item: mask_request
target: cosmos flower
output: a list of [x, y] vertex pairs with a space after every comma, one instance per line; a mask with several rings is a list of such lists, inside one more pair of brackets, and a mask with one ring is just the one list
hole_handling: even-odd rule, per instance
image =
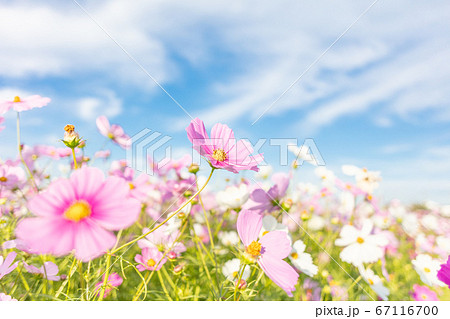
[[258, 171], [258, 164], [264, 160], [262, 154], [252, 155], [254, 151], [252, 147], [248, 141], [242, 140], [236, 141], [233, 131], [226, 125], [218, 123], [214, 125], [211, 131], [211, 139], [207, 133], [204, 124], [200, 119], [195, 118], [186, 129], [189, 139], [193, 145], [193, 147], [201, 156], [205, 156], [213, 167], [220, 169], [225, 169], [231, 172], [237, 173], [242, 170], [251, 170]]
[[[238, 258], [234, 258], [225, 262], [222, 268], [222, 272], [225, 277], [229, 280], [234, 282], [238, 280], [239, 274], [239, 272], [241, 268], [241, 262]], [[251, 271], [249, 267], [245, 267], [244, 271], [242, 272], [241, 279], [246, 280], [250, 277]]]
[[290, 241], [286, 233], [282, 231], [272, 231], [267, 233], [258, 240], [258, 236], [262, 227], [262, 219], [261, 215], [255, 212], [247, 210], [243, 210], [239, 214], [237, 222], [237, 227], [238, 233], [245, 247], [245, 256], [249, 261], [258, 263], [268, 277], [291, 297], [297, 283], [299, 275], [288, 263], [283, 260], [290, 254], [291, 250]]
[[13, 101], [6, 101], [0, 102], [0, 115], [1, 115], [12, 109], [17, 112], [20, 112], [33, 109], [34, 108], [40, 108], [48, 104], [51, 100], [50, 98], [42, 97], [38, 95], [34, 95], [23, 99], [18, 96], [14, 97]]
[[364, 220], [362, 228], [359, 230], [350, 225], [346, 225], [341, 229], [340, 238], [336, 239], [335, 244], [338, 246], [346, 246], [340, 254], [340, 258], [344, 261], [352, 264], [358, 267], [364, 263], [368, 263], [375, 262], [383, 256], [384, 252], [384, 248], [388, 243], [386, 237], [382, 234], [371, 235], [373, 227], [373, 222], [369, 219]]
[[67, 254], [75, 249], [75, 256], [83, 261], [88, 261], [101, 255], [114, 246], [116, 239], [112, 231], [126, 228], [136, 221], [140, 212], [140, 203], [136, 200], [128, 197], [129, 186], [123, 179], [112, 176], [105, 179], [101, 170], [97, 168], [85, 167], [73, 172], [70, 179], [60, 179], [51, 183], [47, 190], [32, 198], [28, 205], [29, 210], [37, 217], [23, 219], [16, 228], [17, 237], [23, 241], [33, 251], [44, 254], [53, 254], [59, 256]]
[[18, 300], [11, 297], [12, 296], [7, 295], [4, 293], [0, 293], [0, 301], [16, 301]]
[[30, 265], [25, 262], [23, 264], [25, 269], [30, 273], [43, 275], [42, 276], [45, 278], [51, 281], [59, 281], [61, 276], [57, 276], [57, 275], [59, 271], [58, 266], [52, 262], [45, 262], [44, 265], [39, 268], [36, 267], [32, 265]]
[[[114, 272], [109, 274], [107, 282], [105, 286], [105, 290], [103, 298], [106, 298], [111, 292], [114, 288], [120, 286], [123, 282], [123, 278], [118, 274]], [[103, 275], [102, 280], [95, 285], [95, 289], [93, 290], [96, 292], [96, 296], [100, 295], [105, 278], [105, 275]]]
[[125, 133], [122, 127], [116, 124], [111, 125], [108, 120], [105, 116], [99, 116], [96, 120], [97, 127], [100, 133], [106, 137], [110, 139], [115, 143], [124, 149], [130, 148], [131, 144], [131, 140], [129, 136]]
[[364, 269], [363, 267], [359, 267], [359, 270], [364, 280], [369, 284], [372, 289], [382, 300], [387, 301], [390, 293], [389, 289], [383, 285], [381, 278], [379, 276], [375, 275], [372, 269]]
[[224, 191], [219, 191], [216, 196], [217, 201], [220, 206], [227, 208], [236, 210], [241, 208], [248, 200], [249, 196], [248, 188], [246, 184], [241, 184], [238, 186], [231, 186], [227, 187]]
[[296, 268], [307, 275], [307, 276], [312, 277], [316, 275], [318, 271], [318, 267], [313, 264], [312, 258], [310, 254], [305, 252], [306, 246], [301, 240], [297, 240], [293, 245], [291, 253], [290, 252], [289, 258], [294, 266]]
[[13, 263], [14, 260], [17, 255], [17, 253], [16, 252], [13, 252], [9, 253], [5, 259], [4, 261], [3, 256], [0, 256], [0, 279], [4, 277], [6, 275], [10, 273], [17, 267], [18, 263], [18, 262]]
[[218, 235], [220, 242], [225, 246], [235, 246], [240, 243], [239, 242], [240, 240], [238, 234], [234, 231], [228, 231], [224, 232], [220, 232]]
[[139, 264], [135, 267], [141, 272], [145, 270], [156, 271], [160, 269], [166, 263], [167, 259], [165, 256], [163, 259], [163, 253], [159, 251], [156, 247], [146, 247], [142, 249], [142, 255], [138, 253], [135, 257], [135, 261]]
[[450, 256], [449, 256], [446, 264], [442, 264], [440, 269], [437, 274], [437, 278], [442, 282], [448, 285], [449, 289], [450, 287]]
[[[186, 251], [184, 244], [178, 241], [179, 233], [178, 229], [171, 229], [169, 225], [165, 224], [160, 227], [148, 235], [144, 238], [138, 241], [138, 245], [141, 249], [148, 248], [156, 248], [162, 251], [171, 250], [169, 251], [176, 254], [176, 258], [180, 256], [182, 252]], [[143, 231], [144, 234], [150, 230], [148, 228], [144, 228]], [[171, 219], [176, 220], [176, 217]]]
[[290, 179], [290, 175], [283, 173], [277, 173], [272, 176], [272, 180], [275, 184], [267, 191], [260, 188], [256, 188], [250, 195], [251, 202], [248, 206], [249, 209], [261, 212], [267, 211], [269, 212], [280, 209], [279, 205], [286, 194], [289, 185]]
[[369, 171], [365, 168], [359, 168], [355, 166], [351, 165], [343, 165], [342, 168], [343, 173], [350, 176], [354, 176], [358, 187], [365, 192], [371, 195], [375, 189], [379, 187], [379, 182], [381, 179], [380, 172], [376, 171]]
[[439, 300], [436, 293], [425, 286], [422, 286], [415, 284], [413, 286], [413, 291], [412, 295], [414, 299], [414, 300], [419, 301], [439, 301]]
[[0, 164], [0, 187], [10, 188], [17, 187], [21, 186], [26, 179], [26, 176], [24, 170], [20, 167], [15, 165], [4, 163], [6, 164]]
[[421, 280], [426, 284], [430, 286], [436, 285], [441, 286], [445, 286], [444, 283], [439, 280], [437, 276], [440, 265], [439, 261], [434, 259], [430, 256], [425, 254], [419, 254], [416, 258], [412, 263], [416, 271], [419, 275]]

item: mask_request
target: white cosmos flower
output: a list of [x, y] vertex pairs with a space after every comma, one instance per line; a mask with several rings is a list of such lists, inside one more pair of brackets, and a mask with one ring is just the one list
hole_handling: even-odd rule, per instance
[[355, 206], [355, 198], [353, 194], [349, 192], [344, 191], [339, 194], [339, 205], [337, 209], [340, 214], [345, 216], [349, 216], [353, 213]]
[[416, 258], [412, 263], [416, 271], [419, 275], [421, 280], [426, 284], [430, 286], [436, 285], [440, 286], [444, 286], [446, 285], [437, 278], [437, 273], [440, 268], [441, 262], [432, 258], [431, 256], [424, 254], [419, 254]]
[[343, 173], [350, 176], [354, 176], [358, 187], [365, 192], [371, 194], [379, 186], [379, 182], [381, 179], [380, 172], [376, 171], [369, 171], [365, 168], [359, 168], [353, 165], [343, 165], [342, 168]]
[[322, 217], [317, 215], [313, 215], [308, 221], [308, 228], [313, 231], [317, 231], [322, 229], [325, 225], [325, 219]]
[[383, 247], [388, 244], [387, 238], [382, 234], [370, 235], [373, 228], [373, 221], [366, 219], [363, 223], [362, 229], [358, 230], [353, 226], [349, 225], [345, 225], [340, 232], [340, 238], [336, 239], [335, 244], [338, 246], [346, 246], [340, 254], [340, 258], [344, 261], [352, 264], [356, 266], [360, 266], [364, 263], [368, 263], [375, 262], [383, 256], [384, 252]]
[[440, 249], [446, 253], [447, 255], [450, 254], [450, 237], [440, 236], [439, 235], [436, 239], [436, 243], [439, 249]]
[[437, 230], [439, 227], [439, 222], [436, 216], [432, 215], [425, 215], [421, 220], [421, 224], [425, 227], [431, 230]]
[[375, 293], [381, 298], [385, 301], [387, 301], [390, 293], [389, 289], [383, 285], [381, 278], [374, 273], [372, 269], [364, 269], [363, 267], [359, 267], [359, 270], [363, 278], [370, 286]]
[[381, 229], [386, 229], [390, 227], [392, 223], [390, 216], [376, 215], [372, 218], [374, 222], [375, 226]]
[[442, 206], [440, 210], [440, 214], [445, 217], [450, 217], [450, 205], [445, 205], [443, 206]]
[[331, 187], [333, 187], [335, 182], [336, 178], [335, 174], [330, 170], [329, 170], [323, 166], [318, 166], [314, 171], [315, 174], [321, 178], [324, 185]]
[[292, 250], [289, 257], [293, 265], [299, 270], [304, 273], [308, 276], [312, 277], [317, 274], [318, 270], [317, 266], [313, 264], [313, 261], [311, 255], [305, 252], [306, 245], [300, 240], [297, 240], [293, 245]]
[[223, 232], [219, 233], [219, 239], [224, 246], [234, 246], [240, 243], [240, 239], [238, 235], [237, 232], [233, 231], [229, 231], [227, 232]]
[[[226, 262], [225, 263], [222, 268], [222, 272], [227, 279], [231, 281], [235, 281], [238, 280], [241, 262], [237, 257]], [[247, 280], [249, 278], [251, 271], [249, 266], [246, 266], [244, 270], [241, 279]]]
[[419, 229], [419, 222], [417, 216], [413, 213], [408, 213], [406, 214], [405, 214], [402, 220], [402, 226], [405, 232], [412, 237], [418, 233]]
[[227, 187], [224, 191], [219, 191], [216, 196], [217, 201], [219, 205], [226, 208], [235, 209], [242, 207], [242, 205], [246, 203], [249, 197], [249, 192], [246, 184], [242, 184], [238, 186], [240, 187], [234, 186]]
[[260, 179], [266, 179], [272, 174], [273, 170], [272, 166], [268, 165], [261, 165], [263, 166], [259, 166], [259, 172], [256, 173], [255, 176]]
[[277, 222], [276, 218], [271, 215], [267, 215], [263, 217], [262, 222], [262, 226], [260, 234], [260, 238], [261, 236], [268, 232], [277, 230], [278, 231], [283, 231], [287, 233], [289, 232], [287, 226], [283, 224]]
[[289, 146], [288, 144], [288, 150], [293, 153], [296, 157], [295, 161], [298, 163], [299, 162], [300, 162], [300, 166], [303, 162], [307, 162], [315, 166], [317, 166], [318, 165], [316, 160], [313, 154], [309, 153], [309, 147], [305, 145], [300, 146], [300, 147], [294, 144], [290, 144]]

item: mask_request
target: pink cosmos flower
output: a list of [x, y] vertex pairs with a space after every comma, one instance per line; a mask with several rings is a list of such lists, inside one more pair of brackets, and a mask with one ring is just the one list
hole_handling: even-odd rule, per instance
[[0, 164], [0, 188], [4, 187], [6, 188], [10, 188], [19, 187], [26, 180], [26, 176], [24, 171], [21, 167], [13, 165], [11, 164], [13, 163], [7, 163], [3, 164]]
[[[120, 286], [123, 282], [123, 278], [118, 274], [114, 272], [110, 274], [109, 274], [105, 289], [104, 295], [103, 298], [106, 298], [111, 292], [114, 288]], [[103, 275], [102, 280], [103, 281], [98, 282], [95, 287], [96, 296], [100, 295], [103, 283], [104, 283], [105, 275]]]
[[450, 287], [450, 256], [449, 256], [446, 264], [442, 264], [440, 269], [437, 274], [437, 278], [441, 281], [448, 285], [449, 289]]
[[[0, 117], [0, 125], [4, 123], [4, 118], [2, 117]], [[6, 127], [0, 126], [0, 132]]]
[[45, 254], [53, 254], [59, 256], [67, 254], [75, 249], [75, 256], [83, 261], [88, 261], [101, 255], [114, 245], [116, 239], [112, 231], [126, 228], [136, 221], [140, 212], [140, 203], [136, 200], [128, 197], [129, 186], [123, 179], [111, 176], [105, 179], [101, 170], [97, 168], [85, 167], [73, 172], [70, 179], [60, 179], [53, 182], [47, 190], [32, 198], [28, 205], [29, 210], [38, 217], [23, 219], [16, 228], [17, 237], [22, 240], [33, 251]]
[[413, 286], [413, 290], [414, 290], [412, 294], [413, 298], [417, 301], [439, 301], [439, 300], [435, 292], [431, 290], [428, 287], [415, 284]]
[[297, 283], [299, 275], [288, 263], [282, 260], [290, 255], [291, 249], [290, 241], [286, 232], [280, 231], [271, 231], [263, 235], [258, 241], [258, 235], [260, 234], [262, 226], [262, 216], [255, 212], [247, 210], [242, 210], [239, 214], [237, 222], [237, 228], [239, 236], [245, 246], [245, 256], [250, 259], [257, 261], [268, 277], [286, 292], [291, 297]]
[[16, 301], [18, 300], [11, 297], [12, 296], [7, 295], [4, 293], [0, 293], [0, 301]]
[[166, 263], [167, 259], [165, 256], [163, 259], [163, 253], [159, 251], [156, 247], [147, 247], [142, 249], [142, 255], [138, 254], [135, 256], [135, 260], [138, 264], [136, 268], [140, 271], [149, 270], [154, 271], [152, 270], [158, 271]]
[[131, 140], [129, 136], [125, 133], [122, 127], [116, 124], [110, 125], [108, 119], [104, 116], [99, 116], [96, 121], [97, 127], [101, 134], [109, 138], [118, 145], [124, 149], [128, 149], [131, 145]]
[[36, 274], [40, 274], [41, 275], [48, 280], [53, 281], [59, 281], [61, 276], [57, 276], [57, 275], [59, 271], [58, 266], [52, 262], [45, 262], [44, 265], [39, 268], [36, 267], [32, 265], [30, 265], [25, 262], [24, 261], [23, 265], [26, 270], [30, 273]]
[[33, 109], [34, 108], [40, 108], [48, 104], [51, 100], [50, 98], [42, 97], [38, 95], [34, 95], [27, 98], [23, 99], [17, 96], [11, 101], [6, 101], [0, 102], [0, 115], [1, 115], [12, 109], [17, 112], [20, 112]]
[[16, 252], [12, 252], [8, 254], [5, 260], [3, 260], [3, 256], [0, 256], [0, 279], [4, 277], [6, 275], [10, 273], [17, 267], [18, 263], [18, 262], [13, 263], [14, 260], [17, 255], [17, 253]]
[[290, 179], [290, 175], [283, 173], [277, 173], [272, 176], [272, 180], [274, 184], [267, 192], [260, 188], [255, 189], [250, 195], [251, 202], [247, 205], [248, 209], [257, 211], [262, 212], [266, 211], [270, 212], [275, 210], [280, 209], [278, 205], [282, 199], [286, 194]]
[[110, 157], [111, 153], [111, 151], [109, 150], [100, 150], [102, 151], [97, 151], [94, 156], [96, 158], [101, 158], [106, 159]]
[[[186, 248], [182, 242], [176, 242], [179, 232], [177, 229], [173, 230], [166, 224], [165, 224], [148, 235], [144, 238], [138, 241], [138, 245], [141, 249], [148, 248], [158, 248], [164, 250], [169, 250], [179, 257], [182, 252], [186, 251]], [[144, 228], [142, 233], [146, 233], [150, 230], [148, 228]]]
[[189, 139], [192, 143], [194, 148], [201, 156], [205, 156], [213, 167], [225, 169], [231, 172], [237, 173], [242, 170], [250, 170], [259, 171], [258, 164], [263, 161], [263, 154], [252, 155], [253, 149], [249, 142], [244, 140], [236, 141], [233, 131], [227, 126], [219, 123], [215, 124], [211, 131], [211, 139], [207, 133], [204, 124], [200, 119], [195, 118], [186, 129]]

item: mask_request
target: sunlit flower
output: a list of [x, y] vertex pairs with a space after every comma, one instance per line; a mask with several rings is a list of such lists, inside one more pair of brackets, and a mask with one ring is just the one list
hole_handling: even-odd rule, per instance
[[338, 246], [346, 246], [340, 254], [340, 258], [344, 261], [359, 267], [363, 263], [368, 263], [375, 262], [382, 257], [384, 253], [383, 249], [388, 243], [386, 237], [382, 234], [371, 235], [373, 227], [373, 222], [368, 219], [364, 220], [362, 228], [359, 230], [350, 225], [346, 225], [341, 229], [340, 238], [336, 239], [335, 244]]
[[254, 151], [250, 143], [245, 140], [240, 140], [236, 141], [233, 131], [226, 125], [218, 123], [214, 125], [211, 131], [211, 139], [207, 133], [204, 124], [200, 119], [195, 118], [186, 129], [189, 139], [193, 145], [193, 147], [201, 156], [205, 156], [213, 167], [225, 169], [231, 172], [237, 173], [242, 170], [251, 170], [258, 171], [258, 164], [264, 160], [262, 154], [252, 155]]
[[58, 266], [52, 262], [48, 262], [43, 263], [45, 264], [39, 268], [36, 267], [32, 265], [30, 265], [25, 262], [23, 263], [24, 267], [29, 273], [38, 274], [42, 275], [45, 278], [51, 281], [59, 281], [61, 276], [57, 276], [57, 275], [59, 271]]
[[99, 116], [96, 120], [97, 127], [100, 133], [106, 137], [110, 139], [122, 148], [127, 149], [131, 146], [131, 140], [129, 136], [125, 133], [122, 127], [116, 124], [110, 124], [106, 116]]
[[0, 293], [0, 301], [16, 301], [18, 300], [11, 297], [12, 296], [7, 295], [4, 293]]
[[414, 300], [419, 301], [439, 301], [439, 300], [435, 292], [431, 290], [428, 287], [415, 284], [413, 286], [413, 291], [412, 295], [414, 299]]
[[[114, 272], [109, 274], [107, 282], [105, 286], [105, 290], [103, 298], [106, 298], [111, 292], [115, 287], [119, 287], [123, 282], [123, 278], [118, 274]], [[101, 295], [100, 294], [102, 289], [102, 285], [104, 284], [105, 275], [102, 276], [102, 281], [98, 282], [95, 286], [94, 292], [95, 290], [97, 296]]]
[[256, 173], [255, 176], [256, 177], [260, 179], [266, 179], [271, 175], [273, 171], [273, 167], [270, 165], [261, 165], [259, 168], [259, 172]]
[[299, 270], [304, 273], [308, 276], [312, 277], [316, 275], [318, 271], [318, 267], [313, 264], [312, 258], [310, 254], [305, 252], [306, 246], [301, 240], [297, 240], [293, 245], [292, 250], [289, 256], [289, 258], [294, 266]]
[[140, 271], [149, 270], [153, 271], [153, 270], [157, 271], [166, 263], [167, 259], [166, 257], [163, 258], [164, 254], [155, 247], [147, 247], [142, 249], [142, 255], [138, 253], [135, 257], [135, 261], [139, 264], [135, 267]]
[[439, 280], [437, 276], [440, 267], [440, 263], [438, 260], [434, 260], [431, 256], [425, 254], [417, 255], [416, 259], [412, 261], [412, 263], [416, 271], [419, 275], [421, 280], [426, 284], [430, 286], [436, 285], [441, 286], [445, 286], [444, 283]]
[[231, 186], [227, 187], [224, 191], [219, 191], [216, 196], [218, 204], [226, 208], [234, 209], [238, 209], [244, 205], [247, 201], [249, 197], [248, 187], [244, 184], [240, 184], [239, 187], [235, 186]]
[[[156, 248], [163, 252], [167, 250], [168, 251], [175, 253], [176, 257], [179, 257], [182, 252], [186, 251], [186, 248], [183, 243], [177, 241], [179, 234], [179, 230], [170, 229], [169, 225], [165, 224], [160, 227], [151, 233], [144, 238], [138, 241], [138, 245], [141, 249], [148, 248]], [[148, 228], [144, 228], [143, 231], [144, 234], [150, 230]], [[176, 218], [172, 218], [172, 220], [176, 220]]]
[[324, 218], [318, 215], [314, 215], [309, 219], [307, 224], [309, 229], [313, 231], [318, 231], [324, 228], [326, 224], [326, 222]]
[[222, 232], [218, 234], [219, 239], [221, 243], [225, 246], [234, 246], [238, 244], [240, 240], [238, 234], [234, 231], [225, 231], [227, 232]]
[[35, 108], [40, 108], [48, 104], [51, 100], [50, 98], [42, 97], [38, 95], [34, 95], [26, 98], [21, 98], [17, 96], [11, 101], [6, 101], [0, 102], [0, 115], [1, 115], [12, 109], [17, 112], [21, 112]]
[[387, 301], [390, 294], [390, 292], [388, 288], [384, 286], [380, 277], [374, 274], [373, 270], [371, 269], [365, 269], [362, 267], [360, 267], [359, 270], [364, 280], [369, 284], [372, 289], [382, 300]]
[[16, 256], [17, 256], [16, 252], [13, 252], [9, 253], [5, 259], [4, 261], [3, 256], [0, 256], [0, 279], [4, 277], [6, 275], [10, 273], [17, 267], [18, 263], [18, 262], [13, 263]]
[[355, 166], [351, 165], [343, 165], [342, 168], [343, 173], [350, 176], [354, 176], [358, 187], [365, 192], [371, 195], [375, 189], [379, 187], [379, 182], [381, 179], [380, 172], [376, 171], [369, 171], [365, 168], [359, 168]]
[[4, 163], [6, 164], [0, 164], [0, 187], [10, 188], [17, 187], [21, 186], [25, 181], [26, 180], [26, 176], [24, 171], [21, 167], [14, 165]]
[[290, 180], [290, 176], [284, 173], [277, 173], [272, 176], [272, 180], [275, 184], [267, 191], [260, 188], [257, 188], [250, 193], [250, 198], [252, 202], [248, 207], [251, 210], [262, 212], [267, 211], [269, 212], [280, 209], [279, 205], [286, 194], [289, 184]]
[[[229, 280], [234, 282], [238, 280], [239, 278], [240, 271], [242, 266], [240, 261], [237, 257], [226, 262], [225, 262], [222, 268], [222, 272], [225, 277]], [[245, 267], [245, 268], [241, 275], [241, 279], [246, 280], [248, 279], [251, 273], [250, 267]]]
[[102, 255], [108, 249], [112, 248], [116, 240], [112, 231], [126, 228], [135, 222], [140, 212], [140, 205], [138, 201], [128, 197], [129, 186], [123, 179], [112, 176], [105, 179], [101, 169], [85, 167], [73, 172], [70, 179], [60, 179], [52, 183], [47, 190], [32, 198], [28, 206], [29, 210], [38, 217], [24, 219], [18, 225], [16, 231], [17, 237], [22, 240], [34, 251], [45, 254], [53, 254], [59, 256], [67, 254], [75, 249], [75, 256], [83, 261], [87, 261]]
[[245, 254], [246, 258], [257, 262], [261, 267], [269, 278], [286, 292], [291, 297], [297, 283], [299, 275], [288, 263], [283, 260], [290, 254], [291, 250], [290, 241], [286, 233], [282, 231], [272, 231], [267, 233], [258, 240], [258, 236], [262, 227], [262, 216], [254, 211], [244, 210], [238, 215], [237, 226], [238, 233], [245, 247]]

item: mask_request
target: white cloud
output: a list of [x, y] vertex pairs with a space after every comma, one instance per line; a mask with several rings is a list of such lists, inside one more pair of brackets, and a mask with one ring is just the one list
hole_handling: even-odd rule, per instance
[[103, 115], [109, 117], [113, 117], [118, 115], [122, 113], [122, 102], [113, 92], [109, 91], [103, 91], [95, 97], [86, 97], [79, 99], [76, 103], [76, 107], [79, 112], [76, 112], [81, 118], [87, 121], [91, 121], [95, 120], [98, 116]]

